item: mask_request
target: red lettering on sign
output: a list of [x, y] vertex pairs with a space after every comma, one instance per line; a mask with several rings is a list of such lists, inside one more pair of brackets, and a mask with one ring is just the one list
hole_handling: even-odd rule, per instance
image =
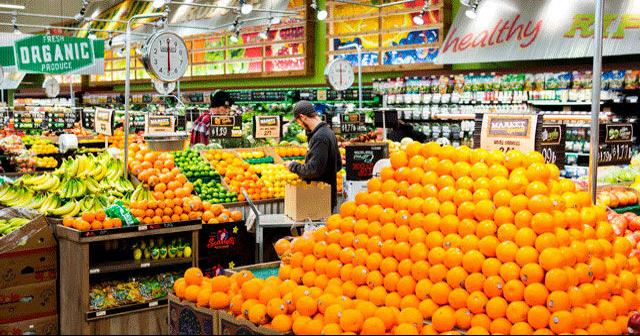
[[471, 32], [461, 37], [457, 35], [458, 31], [456, 28], [452, 28], [450, 36], [445, 43], [443, 50], [445, 54], [450, 48], [454, 53], [468, 49], [483, 48], [491, 46], [514, 41], [518, 42], [520, 48], [527, 48], [533, 44], [537, 39], [541, 30], [543, 22], [543, 20], [522, 22], [520, 15], [516, 15], [513, 19], [507, 20], [499, 19], [493, 27], [475, 33]]

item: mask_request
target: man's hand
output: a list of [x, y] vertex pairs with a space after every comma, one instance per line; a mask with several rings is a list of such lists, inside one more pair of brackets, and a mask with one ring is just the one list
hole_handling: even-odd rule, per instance
[[282, 164], [289, 170], [290, 170], [290, 168], [293, 162], [295, 161], [291, 160], [288, 160], [290, 161], [286, 161]]

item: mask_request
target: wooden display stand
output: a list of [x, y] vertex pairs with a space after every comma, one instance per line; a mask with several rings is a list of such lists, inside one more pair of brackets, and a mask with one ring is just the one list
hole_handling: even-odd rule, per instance
[[[99, 311], [90, 311], [90, 275], [100, 273], [122, 274], [126, 278], [129, 274], [148, 268], [164, 267], [168, 265], [197, 266], [198, 246], [198, 235], [201, 228], [200, 220], [182, 222], [135, 226], [116, 229], [82, 232], [59, 225], [55, 229], [59, 241], [60, 265], [60, 334], [168, 334], [167, 298], [158, 299], [139, 304], [127, 305]], [[178, 258], [154, 260], [129, 260], [105, 263], [100, 263], [90, 260], [90, 249], [92, 244], [108, 241], [115, 243], [119, 240], [131, 238], [151, 238], [163, 235], [180, 233], [191, 234], [192, 255], [187, 258]]]

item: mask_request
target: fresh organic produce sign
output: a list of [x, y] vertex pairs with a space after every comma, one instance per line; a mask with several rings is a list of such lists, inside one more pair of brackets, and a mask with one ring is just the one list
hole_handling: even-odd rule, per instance
[[276, 138], [282, 138], [283, 133], [282, 124], [282, 116], [261, 116], [255, 115], [253, 122], [253, 136], [255, 139]]
[[90, 40], [92, 39], [54, 35], [31, 35], [3, 33], [0, 36], [0, 66], [4, 67], [7, 72], [16, 71], [28, 73], [57, 74], [104, 74], [104, 40]]
[[210, 138], [234, 138], [242, 136], [242, 122], [241, 117], [237, 116], [211, 116], [211, 131]]
[[505, 153], [510, 150], [515, 149], [522, 151], [533, 151], [535, 148], [535, 136], [538, 119], [538, 115], [512, 115], [500, 114], [498, 115], [484, 114], [482, 118], [479, 147], [488, 150], [498, 149]]

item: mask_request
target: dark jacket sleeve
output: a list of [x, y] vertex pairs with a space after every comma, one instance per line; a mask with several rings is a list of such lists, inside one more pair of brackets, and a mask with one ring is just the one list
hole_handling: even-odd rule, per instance
[[307, 159], [304, 164], [293, 162], [290, 167], [290, 171], [298, 175], [304, 179], [315, 179], [321, 177], [326, 168], [327, 163], [330, 151], [328, 144], [324, 141], [316, 141], [308, 148]]

